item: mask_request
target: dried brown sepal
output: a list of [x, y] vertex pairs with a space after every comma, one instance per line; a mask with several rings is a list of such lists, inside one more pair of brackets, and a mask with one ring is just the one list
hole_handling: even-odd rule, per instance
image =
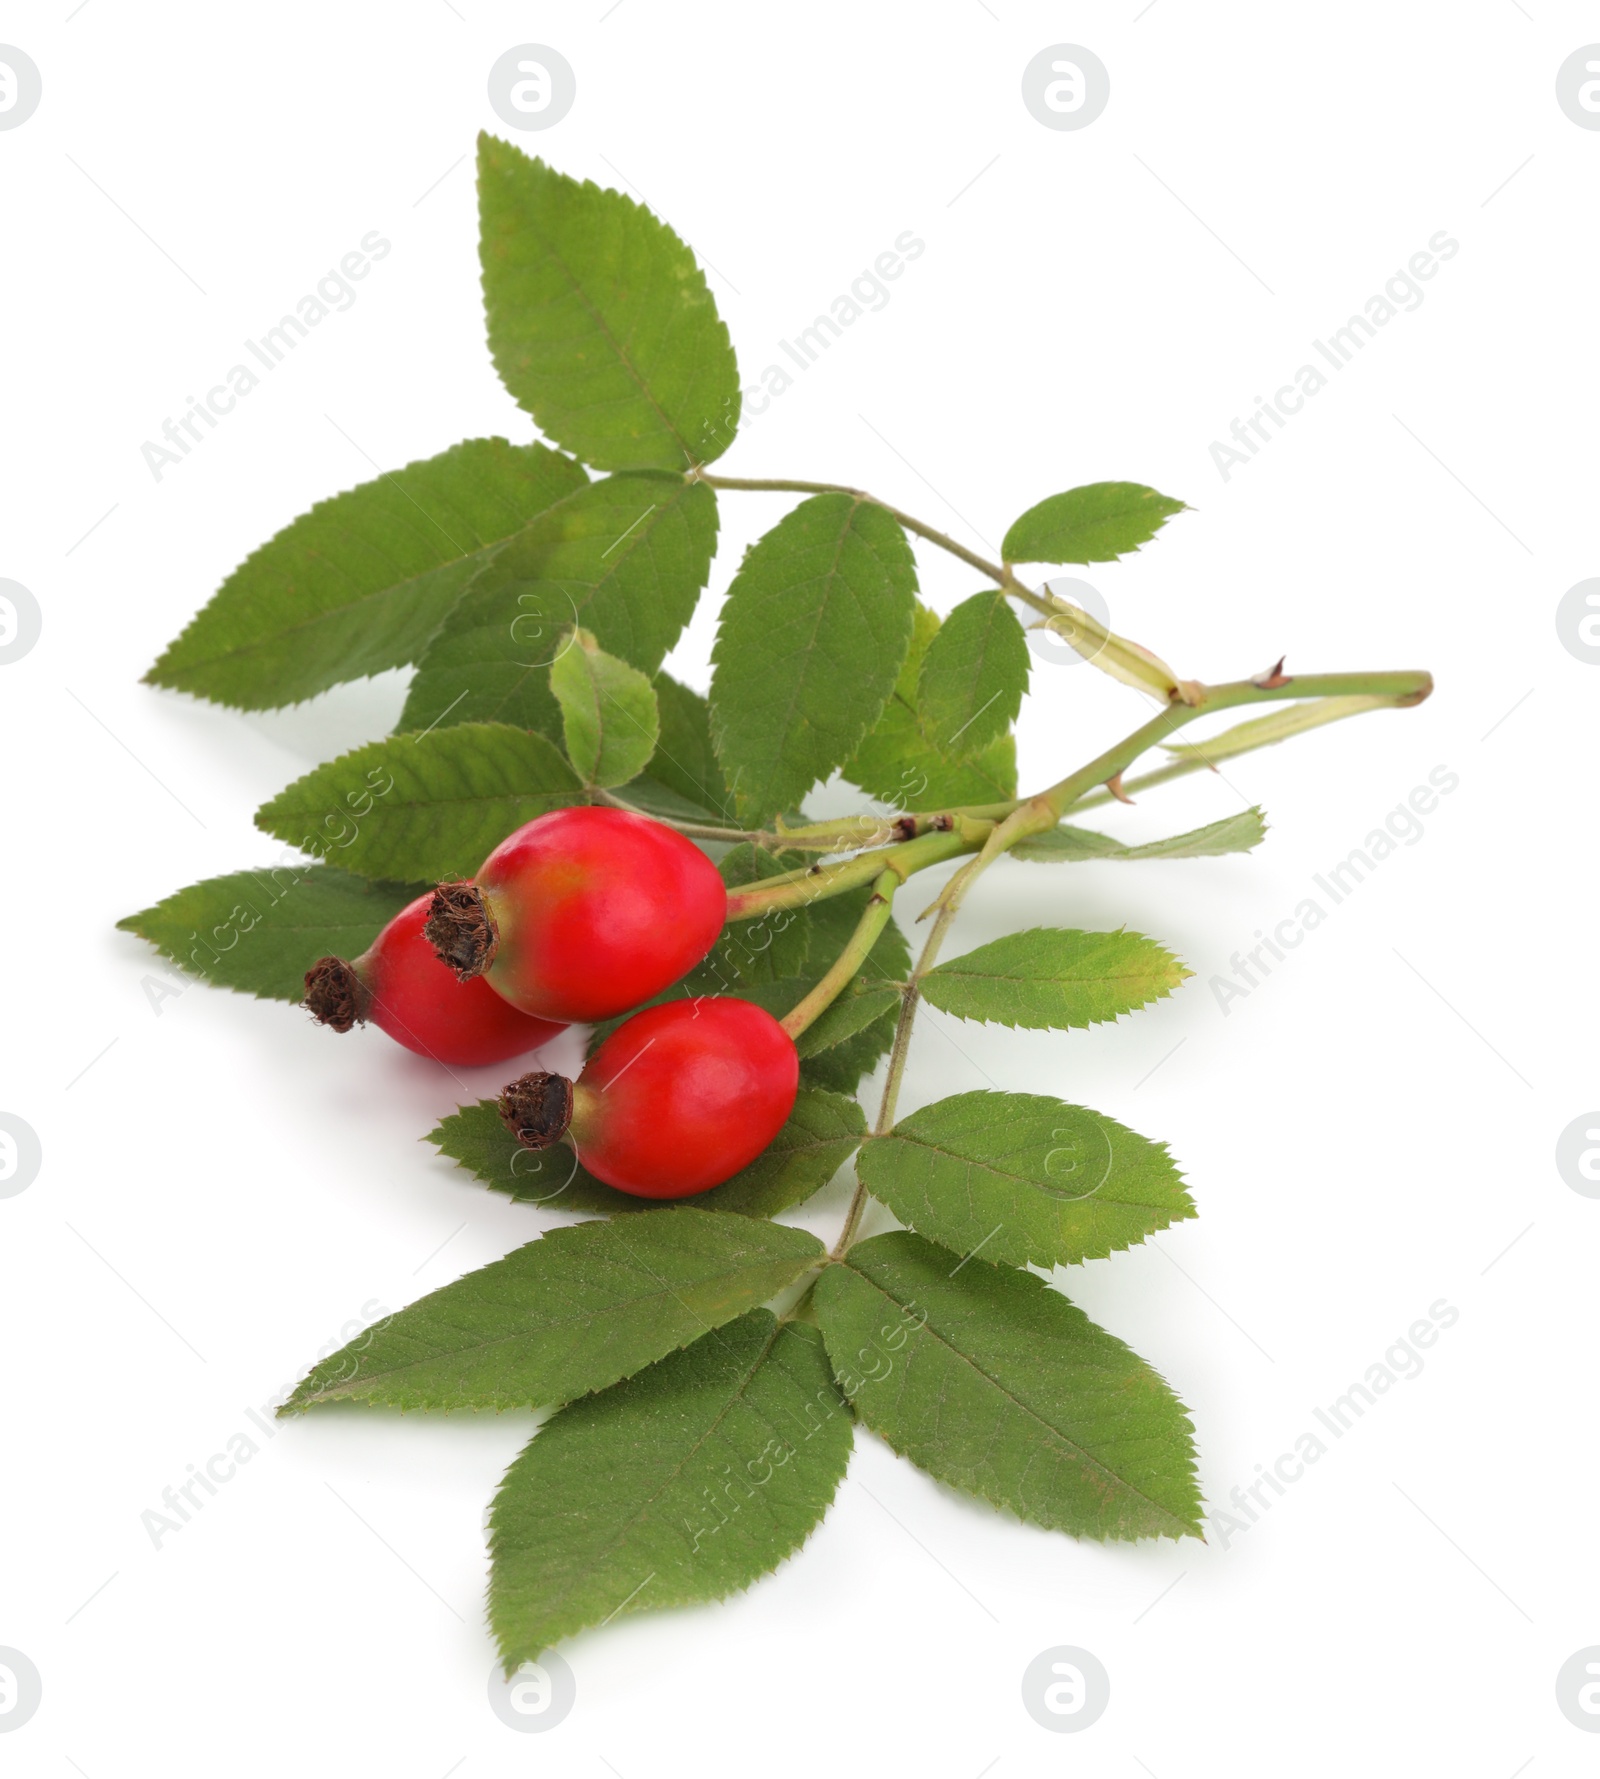
[[318, 1022], [340, 1033], [346, 1033], [356, 1024], [365, 1022], [371, 997], [353, 965], [338, 957], [324, 956], [306, 972], [304, 1005]]
[[423, 931], [441, 961], [464, 983], [480, 975], [492, 963], [499, 940], [491, 913], [480, 891], [469, 882], [441, 883], [435, 890]]
[[570, 1124], [573, 1107], [573, 1083], [563, 1075], [536, 1071], [524, 1075], [506, 1086], [499, 1097], [498, 1108], [503, 1123], [520, 1145], [535, 1151], [551, 1147], [564, 1136]]

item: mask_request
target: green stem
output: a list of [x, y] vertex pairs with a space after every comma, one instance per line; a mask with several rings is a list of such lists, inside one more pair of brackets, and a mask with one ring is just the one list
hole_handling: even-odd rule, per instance
[[717, 476], [702, 470], [691, 471], [691, 477], [715, 488], [733, 491], [795, 492], [808, 494], [841, 493], [882, 508], [905, 529], [933, 543], [977, 570], [1000, 586], [1045, 612], [1052, 608], [1018, 583], [1005, 565], [990, 562], [943, 533], [864, 490], [841, 484], [784, 478], [744, 478]]
[[[1216, 770], [1217, 762], [1277, 744], [1293, 736], [1371, 710], [1401, 708], [1398, 700], [1376, 695], [1323, 699], [1244, 723], [1191, 745], [1195, 751], [1123, 784], [1125, 795], [1156, 787], [1177, 778], [1204, 770]], [[1078, 800], [1073, 809], [1082, 810], [1116, 801], [1110, 790], [1101, 790]]]
[[[959, 874], [968, 880], [958, 892], [944, 901], [909, 980], [904, 986], [878, 1114], [872, 1131], [875, 1137], [885, 1136], [893, 1129], [915, 1018], [920, 1002], [920, 982], [934, 967], [943, 943], [972, 879], [985, 867], [985, 859], [974, 860]], [[836, 1261], [848, 1252], [865, 1211], [869, 1195], [859, 1176], [840, 1234], [828, 1256]]]
[[1290, 677], [1275, 685], [1246, 680], [1201, 688], [1204, 697], [1197, 705], [1170, 705], [1128, 736], [1056, 784], [1022, 802], [1047, 805], [1055, 820], [1092, 790], [1111, 781], [1150, 748], [1163, 742], [1169, 735], [1205, 714], [1252, 704], [1310, 698], [1378, 696], [1400, 707], [1421, 702], [1432, 691], [1432, 676], [1424, 672], [1394, 672], [1333, 674]]
[[893, 846], [874, 850], [833, 865], [819, 865], [759, 881], [728, 896], [727, 919], [732, 920], [751, 918], [775, 909], [801, 907], [874, 881], [885, 869], [893, 872], [901, 882], [913, 872], [979, 847], [990, 825], [965, 823]]
[[806, 1030], [833, 1002], [859, 971], [891, 918], [894, 895], [903, 879], [894, 868], [883, 869], [873, 884], [873, 892], [851, 937], [832, 966], [810, 991], [779, 1023], [792, 1039]]

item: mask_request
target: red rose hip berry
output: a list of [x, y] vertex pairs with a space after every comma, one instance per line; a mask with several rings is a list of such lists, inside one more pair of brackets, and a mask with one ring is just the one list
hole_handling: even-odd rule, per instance
[[567, 1021], [600, 1021], [643, 1003], [683, 976], [711, 950], [726, 919], [726, 892], [720, 875], [705, 854], [673, 830], [649, 818], [614, 809], [575, 806], [530, 821], [495, 848], [471, 882], [441, 884], [434, 896], [426, 930], [441, 959], [464, 981], [481, 976], [513, 1006], [538, 1017]]
[[500, 1116], [519, 1143], [543, 1150], [566, 1136], [589, 1174], [624, 1192], [651, 1199], [680, 1199], [708, 1190], [736, 1174], [766, 1148], [790, 1115], [798, 1087], [798, 1057], [793, 1043], [773, 1016], [748, 1001], [719, 997], [673, 1001], [644, 1010], [626, 1021], [596, 1050], [576, 1084], [557, 1074], [531, 1073], [508, 1085], [499, 1101]]
[[341, 1033], [369, 1020], [411, 1051], [452, 1066], [479, 1066], [502, 1062], [540, 1047], [564, 1028], [560, 1024], [526, 1015], [499, 996], [483, 980], [460, 982], [437, 957], [423, 930], [433, 898], [429, 893], [413, 901], [390, 921], [364, 954], [351, 962], [330, 955], [317, 961], [305, 975], [306, 1005], [319, 1022]]

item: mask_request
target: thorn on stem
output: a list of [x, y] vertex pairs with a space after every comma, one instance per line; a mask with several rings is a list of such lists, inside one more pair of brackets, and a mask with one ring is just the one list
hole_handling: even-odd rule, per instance
[[1132, 805], [1135, 801], [1123, 790], [1123, 775], [1120, 771], [1106, 781], [1105, 787], [1115, 799], [1122, 803]]
[[1277, 662], [1265, 675], [1256, 678], [1250, 682], [1259, 689], [1276, 689], [1290, 683], [1292, 676], [1287, 676], [1282, 672], [1286, 657], [1280, 656]]

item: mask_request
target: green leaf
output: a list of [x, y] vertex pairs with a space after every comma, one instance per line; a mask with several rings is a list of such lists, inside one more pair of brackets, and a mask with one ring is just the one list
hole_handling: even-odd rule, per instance
[[938, 615], [919, 603], [915, 608], [913, 639], [894, 691], [876, 725], [841, 769], [845, 779], [898, 810], [920, 811], [1008, 801], [1016, 796], [1015, 742], [1009, 734], [999, 737], [974, 759], [954, 764], [932, 748], [921, 728], [917, 703], [921, 667], [929, 647], [942, 626]]
[[692, 252], [671, 229], [627, 196], [564, 176], [497, 138], [479, 137], [480, 251], [491, 354], [505, 386], [546, 435], [599, 469], [685, 469], [721, 456], [737, 430], [740, 408], [739, 375], [730, 339]]
[[[752, 919], [729, 921], [705, 962], [693, 973], [697, 991], [741, 994], [748, 985], [806, 977], [812, 953], [812, 909], [778, 909]], [[719, 864], [719, 871], [730, 892], [811, 862], [805, 855], [767, 853], [746, 842], [733, 846]], [[811, 974], [820, 975], [832, 960], [831, 954]]]
[[1048, 497], [1024, 513], [1010, 528], [1002, 544], [1003, 561], [1081, 564], [1109, 561], [1136, 550], [1152, 539], [1171, 515], [1187, 510], [1185, 504], [1136, 483], [1106, 482], [1084, 486]]
[[118, 922], [118, 929], [138, 934], [181, 967], [221, 986], [262, 997], [299, 1003], [305, 995], [304, 974], [311, 963], [325, 955], [360, 957], [386, 923], [419, 893], [416, 887], [370, 881], [333, 868], [292, 864], [239, 872], [193, 884]]
[[1018, 843], [1010, 849], [1013, 856], [1037, 862], [1079, 862], [1101, 859], [1132, 861], [1197, 858], [1249, 851], [1263, 840], [1267, 829], [1261, 809], [1250, 808], [1196, 830], [1137, 845], [1130, 845], [1093, 831], [1062, 825]]
[[523, 1147], [508, 1133], [493, 1099], [462, 1106], [439, 1121], [426, 1140], [493, 1190], [504, 1192], [516, 1201], [539, 1204], [564, 1211], [593, 1212], [605, 1215], [645, 1211], [655, 1208], [654, 1202], [623, 1193], [591, 1177], [564, 1143], [538, 1152]]
[[866, 1135], [866, 1119], [857, 1101], [845, 1095], [802, 1085], [788, 1121], [761, 1156], [734, 1178], [693, 1202], [744, 1216], [771, 1217], [813, 1196], [830, 1182]]
[[245, 560], [146, 674], [146, 681], [246, 709], [267, 709], [297, 702], [336, 684], [416, 661], [469, 582], [503, 541], [587, 481], [581, 466], [539, 444], [513, 446], [501, 438], [470, 440], [317, 504]]
[[489, 1618], [507, 1671], [581, 1629], [633, 1612], [719, 1599], [749, 1586], [799, 1548], [827, 1511], [849, 1460], [853, 1426], [814, 1329], [757, 1310], [601, 1395], [572, 1404], [546, 1423], [510, 1467], [491, 1508]]
[[747, 554], [728, 592], [713, 654], [712, 727], [719, 760], [741, 810], [760, 819], [798, 804], [811, 787], [847, 759], [880, 716], [911, 644], [916, 577], [911, 551], [897, 522], [882, 508], [844, 494], [824, 494], [807, 499], [761, 538]]
[[860, 1181], [902, 1221], [948, 1250], [1020, 1266], [1069, 1264], [1110, 1254], [1196, 1213], [1166, 1146], [1150, 1141], [1103, 1114], [1039, 1095], [974, 1091], [933, 1103], [901, 1121], [888, 1136], [869, 1140], [857, 1163]]
[[648, 776], [692, 805], [706, 811], [716, 823], [728, 823], [730, 804], [711, 738], [709, 706], [707, 699], [664, 673], [658, 673], [654, 681], [661, 724], [659, 744], [648, 768]]
[[935, 968], [922, 981], [923, 997], [935, 1006], [963, 1018], [1033, 1029], [1080, 1027], [1107, 1021], [1168, 994], [1192, 973], [1159, 944], [1137, 933], [1035, 928], [1004, 936]]
[[[809, 1197], [828, 1183], [866, 1133], [860, 1106], [844, 1096], [802, 1085], [788, 1121], [761, 1156], [729, 1181], [692, 1200], [693, 1209], [768, 1218]], [[521, 1147], [507, 1132], [493, 1100], [483, 1100], [443, 1118], [427, 1140], [490, 1187], [523, 1202], [534, 1202], [562, 1210], [622, 1214], [652, 1210], [653, 1202], [616, 1191], [591, 1177], [564, 1144], [538, 1153]]]
[[[801, 1079], [841, 1092], [854, 1092], [863, 1076], [872, 1070], [891, 1047], [898, 1007], [879, 998], [879, 1013], [851, 1035], [824, 1046], [815, 1047], [802, 1057]], [[840, 953], [864, 910], [872, 890], [867, 885], [856, 891], [815, 903], [808, 911], [812, 935], [807, 970], [814, 980], [821, 977]], [[860, 977], [870, 988], [903, 982], [911, 971], [910, 947], [900, 926], [891, 919], [864, 962]]]
[[796, 1040], [796, 1047], [802, 1059], [816, 1056], [837, 1046], [886, 1017], [898, 1007], [902, 992], [897, 986], [876, 984], [863, 977], [849, 987]]
[[560, 738], [559, 714], [548, 686], [548, 670], [566, 633], [579, 624], [593, 632], [602, 648], [651, 673], [678, 639], [708, 579], [719, 526], [715, 495], [708, 485], [655, 474], [627, 474], [585, 484], [526, 527], [488, 562], [423, 657], [398, 728], [408, 730], [469, 721], [507, 721]]
[[784, 1288], [823, 1256], [822, 1243], [806, 1232], [749, 1218], [720, 1217], [699, 1209], [659, 1209], [628, 1220], [590, 1222], [556, 1230], [391, 1315], [312, 1369], [279, 1412], [337, 1400], [358, 1400], [406, 1409], [506, 1409], [549, 1407], [609, 1386], [729, 1321]]
[[917, 689], [917, 705], [923, 735], [945, 759], [964, 760], [978, 755], [1010, 731], [1028, 687], [1030, 655], [1021, 625], [1002, 593], [982, 592], [957, 605], [931, 639], [922, 660]]
[[1191, 1424], [1181, 1403], [1153, 1369], [1035, 1275], [957, 1257], [914, 1234], [896, 1231], [858, 1244], [817, 1282], [814, 1305], [834, 1369], [861, 1419], [891, 1446], [937, 1478], [1041, 1526], [1099, 1540], [1201, 1534]]
[[287, 787], [257, 812], [256, 826], [315, 856], [327, 854], [372, 876], [426, 882], [454, 875], [470, 875], [499, 841], [535, 816], [583, 801], [583, 793], [565, 760], [545, 737], [498, 724], [465, 724], [420, 735], [399, 735], [368, 745], [321, 766]]
[[587, 590], [582, 583], [508, 579], [490, 569], [463, 596], [421, 658], [394, 733], [421, 732], [468, 723], [500, 723], [538, 731], [553, 741], [561, 740], [560, 711], [550, 687], [550, 664]]
[[550, 686], [561, 708], [567, 755], [584, 783], [604, 788], [623, 785], [639, 775], [655, 751], [659, 735], [659, 717], [655, 694], [648, 676], [602, 650], [590, 632], [577, 629], [550, 668]]

